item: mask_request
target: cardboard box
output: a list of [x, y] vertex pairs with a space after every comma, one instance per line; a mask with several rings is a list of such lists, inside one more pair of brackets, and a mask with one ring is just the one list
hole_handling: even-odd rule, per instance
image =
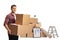
[[25, 24], [29, 24], [30, 22], [30, 15], [26, 14], [16, 14], [16, 24], [25, 25]]
[[40, 33], [40, 37], [47, 37], [42, 30]]
[[51, 34], [50, 34], [42, 28], [40, 28], [43, 33], [48, 37], [51, 38], [52, 37]]
[[34, 24], [30, 24], [28, 25], [18, 25], [18, 36], [19, 34], [22, 38], [22, 35], [26, 34], [25, 35], [26, 37], [27, 33], [32, 33], [32, 29], [34, 26]]
[[11, 35], [17, 35], [18, 33], [18, 26], [14, 25], [8, 25], [8, 27], [9, 27], [11, 31]]
[[26, 32], [27, 34], [28, 28], [30, 26], [26, 25], [16, 25], [13, 24], [8, 26], [11, 30], [11, 34], [12, 33], [11, 35], [16, 35], [23, 37], [26, 37]]
[[38, 23], [38, 18], [30, 18], [30, 23]]

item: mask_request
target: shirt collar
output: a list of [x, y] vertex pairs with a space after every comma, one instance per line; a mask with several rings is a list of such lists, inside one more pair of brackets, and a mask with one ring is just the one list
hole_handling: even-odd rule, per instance
[[9, 13], [13, 16], [16, 14]]

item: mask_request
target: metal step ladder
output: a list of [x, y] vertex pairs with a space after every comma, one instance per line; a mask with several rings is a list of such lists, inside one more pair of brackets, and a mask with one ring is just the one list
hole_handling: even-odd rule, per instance
[[56, 26], [50, 26], [48, 30], [48, 33], [52, 35], [53, 38], [58, 37], [59, 37], [57, 33], [57, 31], [55, 27]]

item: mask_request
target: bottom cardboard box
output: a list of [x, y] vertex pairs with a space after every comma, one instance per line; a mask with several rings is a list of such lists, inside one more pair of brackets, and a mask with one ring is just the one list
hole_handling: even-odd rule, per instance
[[11, 35], [18, 35], [18, 26], [14, 25], [8, 25], [8, 27], [9, 27], [11, 31]]
[[27, 36], [28, 33], [32, 33], [32, 30], [34, 26], [33, 24], [28, 24], [30, 25], [18, 25], [18, 35], [20, 35], [20, 36], [25, 34]]

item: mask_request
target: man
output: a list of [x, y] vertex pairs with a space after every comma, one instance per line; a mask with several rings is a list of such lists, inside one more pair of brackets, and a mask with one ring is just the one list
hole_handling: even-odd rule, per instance
[[9, 24], [14, 23], [15, 23], [16, 16], [15, 15], [16, 9], [16, 5], [12, 5], [11, 8], [11, 13], [8, 14], [5, 19], [4, 25], [8, 32], [9, 40], [18, 40], [18, 36], [12, 35], [11, 36], [11, 31], [8, 26]]

